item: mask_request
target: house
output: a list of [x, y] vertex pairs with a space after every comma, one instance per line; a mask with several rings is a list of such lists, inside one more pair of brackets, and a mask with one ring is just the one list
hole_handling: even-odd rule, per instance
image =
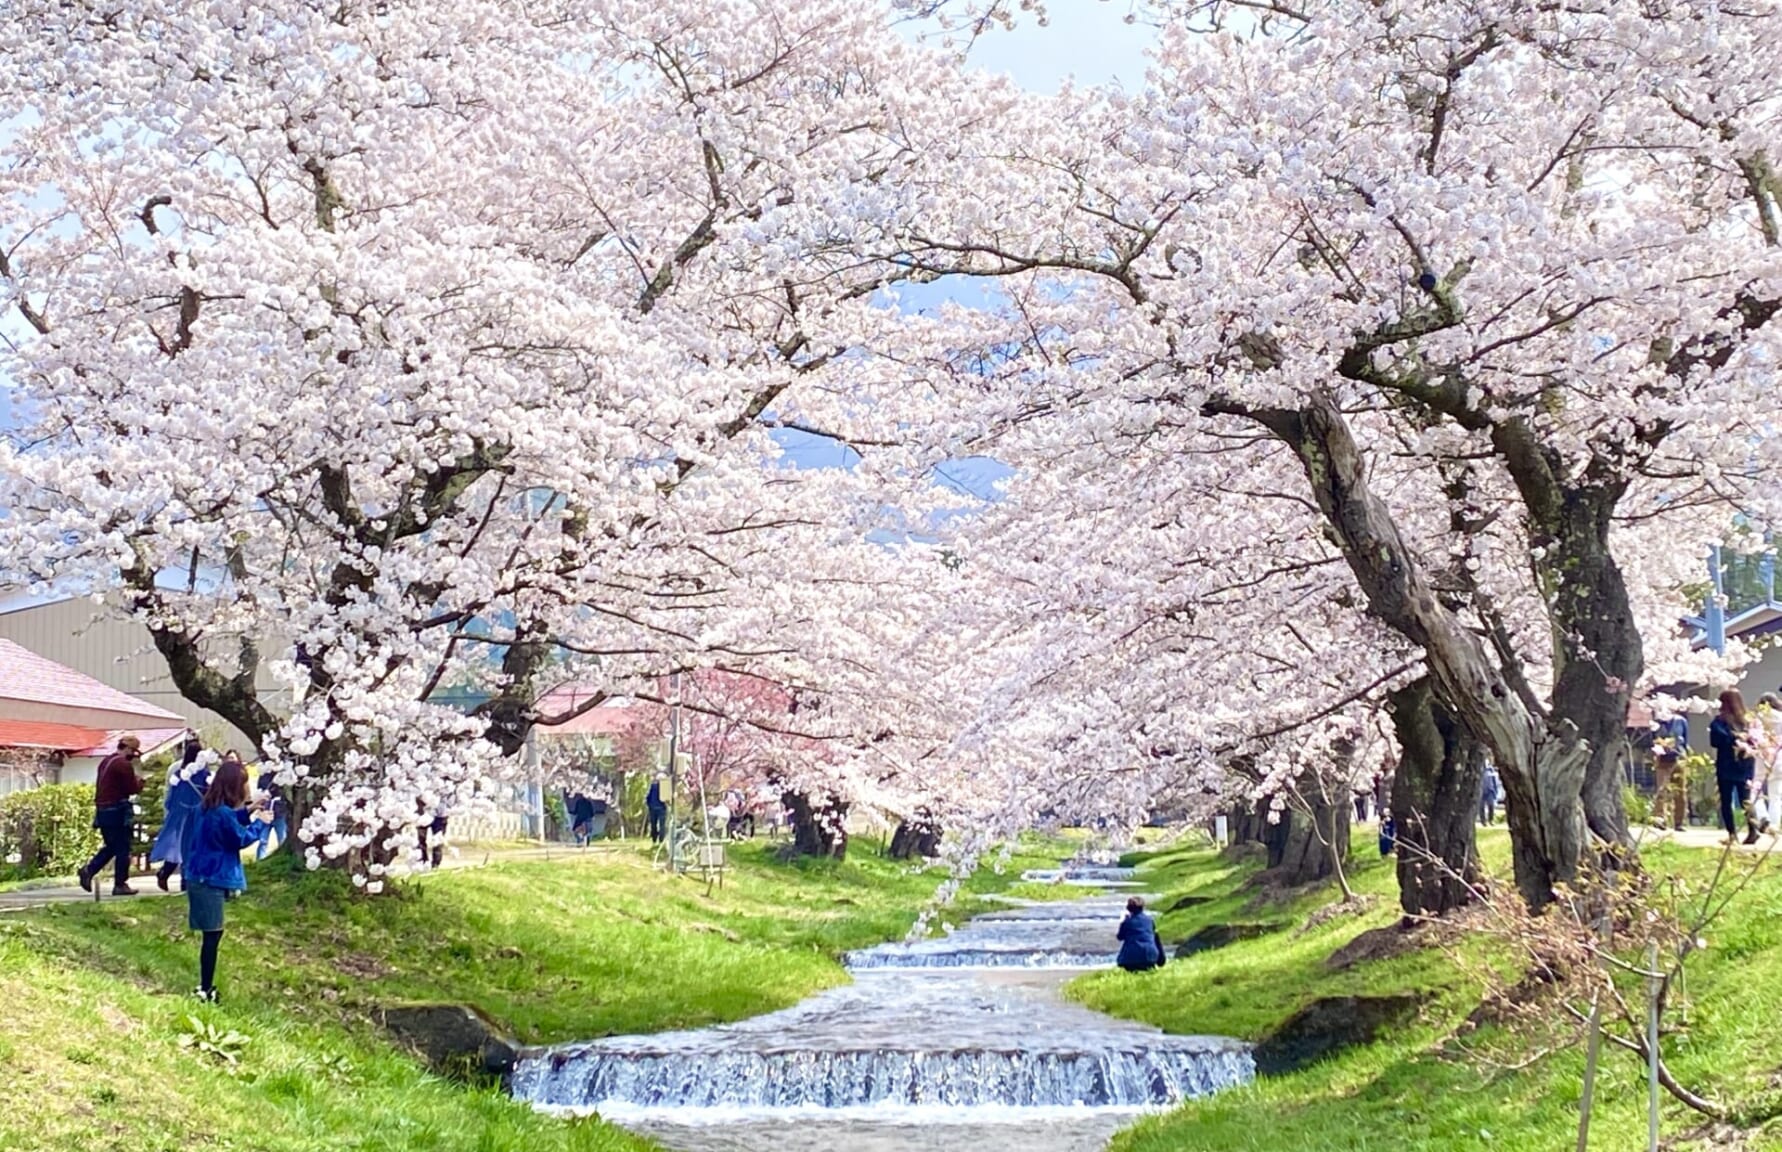
[[177, 743], [189, 726], [180, 714], [129, 695], [8, 640], [0, 639], [0, 794], [46, 783], [93, 783], [98, 764], [127, 732], [137, 736], [146, 755]]
[[[68, 597], [46, 600], [0, 596], [0, 640], [9, 640], [45, 658], [175, 717], [177, 726], [191, 728], [226, 747], [237, 747], [251, 760], [255, 755], [252, 739], [217, 714], [188, 702], [174, 683], [167, 661], [160, 655], [147, 628], [139, 622], [108, 613], [86, 598]], [[289, 690], [273, 680], [263, 665], [257, 683], [258, 691], [276, 713], [289, 707]]]

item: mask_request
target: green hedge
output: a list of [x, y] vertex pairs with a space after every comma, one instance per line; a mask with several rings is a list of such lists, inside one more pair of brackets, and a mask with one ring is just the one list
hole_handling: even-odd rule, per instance
[[94, 809], [94, 786], [90, 784], [57, 784], [16, 792], [0, 799], [0, 877], [16, 879], [73, 874], [100, 848], [100, 836], [91, 826]]

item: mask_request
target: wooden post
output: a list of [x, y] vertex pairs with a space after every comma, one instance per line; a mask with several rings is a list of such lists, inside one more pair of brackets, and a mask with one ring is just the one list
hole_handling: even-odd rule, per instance
[[1600, 1052], [1601, 1030], [1601, 1015], [1600, 1002], [1594, 998], [1588, 1024], [1587, 1058], [1581, 1098], [1577, 1145], [1577, 1152], [1587, 1152], [1589, 1127], [1593, 1103], [1594, 1088]]
[[1648, 1152], [1658, 1152], [1660, 1119], [1659, 1076], [1660, 1051], [1658, 1002], [1660, 983], [1657, 976], [1658, 950], [1657, 943], [1648, 946], [1646, 961], [1648, 972], [1654, 974], [1647, 977], [1647, 1009], [1648, 1085], [1649, 1104], [1648, 1111]]

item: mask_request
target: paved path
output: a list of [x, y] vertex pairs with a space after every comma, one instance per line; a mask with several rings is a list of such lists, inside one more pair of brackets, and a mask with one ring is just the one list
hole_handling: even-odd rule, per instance
[[[1672, 831], [1635, 825], [1632, 830], [1636, 839], [1642, 846], [1663, 843], [1673, 843], [1687, 847], [1719, 851], [1724, 846], [1725, 834], [1719, 827], [1690, 827], [1681, 831]], [[1768, 834], [1760, 836], [1754, 845], [1743, 844], [1743, 825], [1739, 841], [1733, 846], [1736, 853], [1765, 855], [1782, 847], [1778, 840], [1777, 829]]]
[[[110, 868], [94, 883], [95, 893], [83, 892], [73, 877], [49, 878], [30, 887], [0, 891], [0, 914], [63, 903], [127, 900], [176, 895], [180, 892], [178, 882], [172, 883], [170, 892], [160, 891], [151, 871], [134, 875], [130, 880], [138, 895], [134, 897], [113, 897], [110, 893]], [[620, 850], [620, 843], [606, 843], [583, 848], [567, 844], [521, 847], [507, 845], [484, 847], [473, 843], [458, 846], [458, 853], [442, 861], [441, 870], [477, 867], [507, 861], [570, 859], [591, 853], [609, 853]]]

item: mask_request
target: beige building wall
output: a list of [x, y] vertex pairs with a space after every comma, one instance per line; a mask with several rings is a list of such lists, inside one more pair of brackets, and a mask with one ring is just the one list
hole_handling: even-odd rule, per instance
[[[86, 598], [77, 598], [0, 612], [0, 636], [119, 690], [183, 716], [192, 727], [248, 754], [253, 741], [218, 715], [188, 702], [173, 682], [168, 665], [156, 649], [146, 626], [109, 615]], [[523, 789], [519, 797], [503, 797], [497, 814], [452, 820], [448, 835], [455, 842], [519, 839], [523, 834]], [[275, 714], [283, 715], [290, 709], [289, 691], [277, 686], [262, 666], [259, 679], [262, 697]], [[70, 758], [58, 777], [65, 782], [93, 782], [98, 759]], [[0, 771], [0, 795], [13, 783]]]
[[[221, 717], [186, 700], [174, 683], [168, 665], [156, 648], [146, 626], [113, 616], [83, 597], [24, 607], [0, 614], [0, 636], [116, 689], [183, 716], [192, 727], [248, 754], [253, 741]], [[259, 679], [263, 697], [277, 714], [289, 709], [289, 693], [277, 687], [263, 667]]]

